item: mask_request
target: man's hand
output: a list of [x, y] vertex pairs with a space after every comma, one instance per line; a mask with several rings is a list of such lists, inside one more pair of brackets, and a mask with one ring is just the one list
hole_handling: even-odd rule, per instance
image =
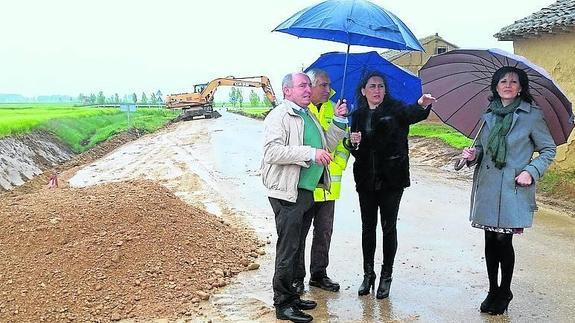
[[344, 98], [342, 102], [342, 100], [338, 100], [335, 107], [334, 115], [338, 117], [344, 117], [347, 115], [348, 111], [346, 101]]
[[328, 151], [321, 149], [316, 149], [316, 153], [315, 162], [318, 164], [326, 166], [327, 165], [331, 162], [332, 158], [330, 153]]

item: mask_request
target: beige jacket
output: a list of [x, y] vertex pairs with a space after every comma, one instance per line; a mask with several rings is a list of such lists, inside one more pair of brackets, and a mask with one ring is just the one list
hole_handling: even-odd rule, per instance
[[[288, 100], [284, 100], [284, 102], [273, 109], [264, 120], [265, 132], [262, 166], [261, 172], [263, 184], [267, 189], [268, 196], [291, 202], [295, 202], [297, 198], [297, 188], [301, 167], [309, 167], [313, 161], [310, 159], [313, 153], [313, 147], [303, 145], [303, 135], [304, 125], [303, 120], [293, 109], [299, 106]], [[346, 132], [335, 125], [324, 131], [315, 117], [310, 114], [321, 134], [323, 147], [331, 152], [343, 138]], [[322, 188], [329, 190], [330, 186], [329, 170], [325, 168]]]

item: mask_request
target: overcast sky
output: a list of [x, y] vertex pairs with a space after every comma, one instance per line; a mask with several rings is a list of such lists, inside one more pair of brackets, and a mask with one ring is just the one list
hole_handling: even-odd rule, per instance
[[[207, 82], [217, 77], [266, 75], [270, 77], [276, 93], [280, 93], [280, 83], [283, 75], [309, 65], [322, 53], [332, 51], [345, 51], [346, 46], [339, 43], [298, 38], [271, 30], [300, 9], [319, 2], [318, 0], [228, 0], [153, 0], [49, 0], [1, 0], [0, 5], [0, 93], [17, 93], [29, 96], [52, 94], [79, 95], [103, 90], [106, 95], [161, 91], [165, 94], [190, 91], [193, 84]], [[419, 39], [437, 33], [446, 40], [461, 47], [489, 48], [495, 46], [512, 52], [512, 42], [499, 42], [492, 36], [502, 28], [551, 4], [555, 0], [433, 0], [371, 0], [398, 16]], [[363, 52], [375, 49], [352, 45], [351, 52]]]

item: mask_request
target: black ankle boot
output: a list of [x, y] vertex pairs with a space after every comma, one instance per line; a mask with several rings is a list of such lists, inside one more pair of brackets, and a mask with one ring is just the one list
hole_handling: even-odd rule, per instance
[[392, 283], [391, 270], [384, 270], [382, 265], [382, 272], [381, 272], [379, 285], [377, 291], [376, 298], [379, 299], [387, 298], [389, 296], [391, 281]]
[[489, 314], [494, 315], [500, 315], [507, 311], [508, 307], [509, 304], [513, 297], [513, 294], [509, 291], [505, 291], [499, 290], [491, 308], [487, 310], [489, 310]]
[[361, 296], [369, 294], [371, 289], [374, 287], [375, 283], [376, 275], [373, 269], [373, 266], [364, 266], [364, 277], [358, 291], [358, 295]]
[[495, 300], [497, 295], [497, 290], [492, 291], [490, 290], [487, 295], [487, 296], [480, 306], [480, 312], [482, 313], [486, 313], [491, 311]]

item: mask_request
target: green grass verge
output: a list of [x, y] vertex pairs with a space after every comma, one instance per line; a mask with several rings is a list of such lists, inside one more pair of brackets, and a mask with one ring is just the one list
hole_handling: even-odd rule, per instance
[[51, 120], [42, 124], [39, 128], [44, 129], [53, 133], [58, 137], [65, 142], [77, 153], [82, 152], [91, 148], [112, 136], [128, 130], [130, 128], [136, 128], [148, 132], [152, 132], [160, 128], [179, 114], [170, 110], [160, 109], [140, 109], [135, 112], [130, 113], [130, 123], [128, 123], [128, 118], [126, 113], [120, 112], [110, 115], [100, 115], [81, 118]]
[[56, 119], [76, 119], [104, 115], [111, 115], [119, 113], [118, 109], [108, 108], [96, 108], [74, 107], [70, 104], [0, 104], [0, 138], [2, 137], [30, 132], [44, 123]]
[[437, 138], [443, 141], [449, 145], [455, 148], [460, 149], [470, 146], [472, 144], [472, 140], [466, 137], [460, 133], [456, 130], [446, 125], [441, 124], [423, 123], [419, 123], [411, 126], [410, 129], [410, 136], [418, 136], [432, 138]]
[[227, 111], [250, 117], [257, 119], [263, 119], [265, 115], [265, 113], [269, 111], [272, 107], [251, 107], [247, 106], [249, 107], [235, 108], [227, 107]]
[[136, 128], [149, 132], [155, 131], [177, 116], [180, 112], [166, 109], [142, 108], [130, 113], [130, 124], [126, 113], [116, 108], [100, 108], [74, 107], [70, 105], [42, 104], [1, 104], [0, 109], [0, 137], [31, 132], [36, 129], [41, 129], [53, 133], [64, 142], [69, 145], [74, 152], [79, 153], [85, 151], [112, 136], [132, 128]]
[[537, 189], [542, 192], [553, 196], [559, 194], [565, 194], [566, 192], [572, 195], [575, 194], [575, 170], [564, 170], [550, 169], [545, 172], [543, 177], [539, 179]]

